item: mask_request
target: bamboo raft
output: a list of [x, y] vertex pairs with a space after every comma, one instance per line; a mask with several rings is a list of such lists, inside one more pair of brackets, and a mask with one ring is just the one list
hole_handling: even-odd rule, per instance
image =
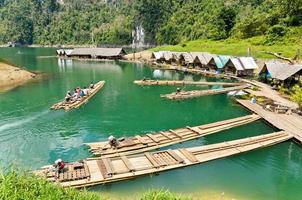
[[175, 93], [161, 95], [162, 98], [166, 98], [172, 100], [180, 100], [192, 98], [195, 98], [208, 95], [214, 95], [218, 94], [227, 93], [233, 91], [241, 90], [246, 88], [250, 86], [249, 85], [245, 85], [247, 84], [233, 87], [224, 88], [220, 89], [204, 90], [195, 90], [189, 91], [173, 92]]
[[292, 138], [292, 135], [286, 132], [283, 131], [274, 133], [241, 139], [209, 145], [190, 148], [185, 148], [173, 150], [167, 150], [149, 153], [151, 152], [127, 156], [123, 155], [111, 158], [93, 158], [87, 159], [81, 162], [69, 163], [65, 172], [59, 174], [53, 171], [53, 166], [46, 166], [35, 172], [36, 175], [48, 177], [47, 179], [63, 186], [64, 187], [70, 187], [79, 188], [125, 180], [132, 179], [140, 176], [157, 173], [173, 169], [185, 167], [225, 157], [269, 146], [283, 142]]
[[167, 80], [138, 80], [134, 81], [135, 84], [144, 86], [159, 85], [172, 86], [176, 86], [193, 85], [204, 85], [213, 86], [217, 85], [228, 86], [235, 86], [242, 85], [242, 83], [221, 82], [211, 82], [193, 81], [185, 81]]
[[124, 138], [118, 139], [118, 147], [114, 148], [110, 146], [108, 141], [105, 141], [93, 143], [89, 143], [85, 144], [90, 147], [90, 151], [96, 156], [107, 157], [112, 157], [122, 155], [127, 155], [139, 153], [148, 151], [171, 145], [198, 138], [221, 131], [225, 130], [246, 124], [250, 123], [259, 119], [260, 117], [254, 114], [250, 115], [227, 120], [221, 121], [199, 126], [182, 128], [174, 130], [169, 130], [151, 134], [147, 134], [142, 136], [137, 135], [134, 137]]
[[88, 102], [88, 100], [94, 96], [98, 91], [102, 89], [105, 83], [105, 81], [98, 81], [94, 86], [94, 88], [89, 90], [89, 92], [88, 96], [85, 96], [83, 97], [79, 100], [75, 101], [71, 103], [66, 103], [63, 101], [53, 105], [51, 108], [51, 109], [55, 110], [64, 109], [65, 111], [69, 111], [69, 110], [78, 108], [82, 105]]

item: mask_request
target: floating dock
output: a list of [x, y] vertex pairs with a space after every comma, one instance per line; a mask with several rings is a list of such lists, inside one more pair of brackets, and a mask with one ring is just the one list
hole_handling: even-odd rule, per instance
[[88, 96], [85, 96], [81, 98], [81, 100], [74, 101], [73, 103], [66, 103], [63, 101], [56, 104], [51, 107], [51, 109], [55, 110], [64, 109], [65, 111], [69, 111], [69, 110], [78, 108], [82, 105], [88, 102], [88, 100], [92, 98], [98, 91], [102, 89], [105, 83], [105, 81], [99, 81], [99, 82], [95, 84], [93, 89], [90, 89], [89, 94]]
[[283, 130], [293, 135], [295, 139], [302, 143], [302, 117], [296, 114], [290, 114], [292, 115], [284, 114], [280, 114], [265, 110], [259, 105], [255, 103], [251, 103], [250, 101], [246, 100], [237, 100], [239, 103], [251, 111], [259, 115], [260, 116], [269, 123], [275, 127], [281, 130]]
[[172, 100], [181, 100], [186, 99], [195, 98], [203, 96], [220, 94], [225, 93], [227, 93], [233, 91], [242, 90], [249, 87], [250, 86], [246, 84], [244, 85], [243, 85], [232, 87], [218, 89], [204, 90], [197, 90], [187, 91], [173, 92], [175, 93], [161, 95], [162, 98], [166, 98]]
[[211, 82], [193, 81], [185, 81], [167, 80], [138, 80], [134, 81], [135, 84], [145, 86], [175, 86], [194, 85], [202, 85], [213, 86], [217, 85], [226, 86], [235, 86], [242, 85], [242, 83], [223, 82]]
[[115, 148], [111, 147], [108, 142], [108, 141], [92, 143], [87, 143], [92, 153], [97, 156], [107, 157], [111, 157], [121, 155], [127, 155], [144, 152], [175, 144], [194, 139], [198, 138], [221, 131], [225, 130], [246, 124], [256, 121], [260, 118], [258, 115], [252, 114], [254, 115], [250, 115], [227, 120], [212, 123], [193, 127], [179, 128], [181, 129], [163, 131], [156, 133], [143, 135], [143, 136], [136, 135], [135, 137], [124, 138], [118, 142], [120, 144]]
[[151, 152], [127, 156], [123, 155], [111, 158], [95, 158], [87, 159], [81, 162], [69, 163], [67, 165], [67, 169], [64, 173], [56, 174], [51, 166], [47, 166], [34, 173], [41, 176], [46, 176], [48, 180], [55, 182], [65, 187], [70, 187], [79, 188], [125, 180], [132, 179], [140, 176], [157, 173], [173, 169], [185, 167], [225, 157], [269, 146], [283, 142], [292, 138], [292, 135], [284, 131], [263, 135], [225, 142], [203, 146], [154, 152], [150, 153]]

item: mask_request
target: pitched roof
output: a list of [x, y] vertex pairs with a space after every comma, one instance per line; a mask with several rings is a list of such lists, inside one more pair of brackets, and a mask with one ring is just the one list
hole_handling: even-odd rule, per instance
[[254, 58], [250, 57], [239, 57], [240, 62], [241, 62], [244, 69], [257, 69], [258, 67], [258, 66], [255, 61]]
[[177, 60], [181, 58], [179, 57], [185, 52], [172, 52], [173, 58]]
[[156, 52], [153, 52], [152, 54], [152, 58], [156, 58], [154, 59], [158, 60], [160, 59], [163, 58], [164, 51], [160, 51]]
[[194, 60], [197, 59], [198, 59], [201, 64], [206, 65], [207, 65], [214, 56], [214, 55], [207, 52], [191, 52], [191, 54]]
[[272, 78], [284, 81], [285, 80], [298, 72], [302, 70], [302, 65], [300, 64], [296, 64], [292, 65], [287, 63], [275, 62], [266, 62], [262, 71], [266, 68]]
[[193, 63], [194, 58], [193, 58], [191, 54], [187, 52], [183, 52], [185, 53], [182, 53], [180, 57], [182, 56], [186, 63]]
[[171, 60], [173, 57], [173, 53], [169, 51], [167, 51], [163, 53], [163, 58], [167, 61]]
[[219, 69], [223, 68], [228, 61], [231, 57], [230, 56], [218, 55], [219, 56], [214, 56], [213, 59], [218, 69]]
[[233, 64], [237, 71], [243, 71], [244, 69], [243, 65], [242, 64], [239, 59], [240, 58], [230, 58], [226, 65], [229, 65], [231, 62]]
[[115, 56], [119, 56], [124, 54], [126, 52], [122, 49], [124, 48], [75, 48], [71, 53], [71, 55], [82, 55], [99, 56], [110, 57]]

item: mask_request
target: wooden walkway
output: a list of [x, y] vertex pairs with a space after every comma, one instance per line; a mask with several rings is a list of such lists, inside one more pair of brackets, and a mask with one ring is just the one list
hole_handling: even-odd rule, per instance
[[277, 144], [292, 138], [292, 135], [284, 131], [263, 135], [225, 142], [203, 146], [154, 152], [148, 152], [140, 154], [125, 156], [124, 155], [111, 158], [93, 158], [84, 160], [80, 167], [75, 167], [72, 165], [79, 165], [79, 163], [69, 163], [68, 166], [72, 171], [66, 171], [55, 178], [56, 174], [52, 172], [50, 168], [46, 167], [35, 173], [37, 174], [44, 175], [50, 180], [58, 183], [65, 187], [72, 187], [79, 188], [131, 179], [141, 176], [178, 168], [181, 168], [233, 155]]
[[183, 91], [177, 93], [177, 92], [174, 93], [161, 95], [162, 98], [166, 98], [172, 100], [180, 100], [193, 98], [210, 95], [214, 95], [218, 94], [227, 93], [231, 91], [235, 91], [244, 89], [250, 86], [246, 84], [244, 85], [243, 85], [232, 87], [224, 88], [220, 89], [204, 90]]
[[235, 86], [242, 85], [242, 83], [223, 82], [211, 82], [193, 81], [185, 81], [167, 80], [137, 80], [133, 82], [138, 85], [149, 86], [159, 86], [157, 85], [164, 86], [176, 86], [193, 85], [204, 85], [213, 86], [217, 85], [226, 86]]
[[283, 130], [293, 135], [295, 139], [296, 139], [301, 142], [302, 142], [302, 117], [298, 115], [294, 114], [289, 115], [285, 114], [279, 114], [263, 109], [260, 105], [251, 103], [250, 101], [246, 100], [237, 100], [239, 103], [251, 111], [257, 114], [263, 118], [269, 123], [275, 127], [281, 130]]
[[182, 128], [174, 130], [161, 131], [157, 133], [143, 135], [143, 136], [136, 135], [135, 137], [125, 138], [121, 141], [120, 140], [117, 148], [113, 148], [109, 145], [108, 141], [99, 142], [95, 143], [90, 143], [86, 144], [90, 147], [90, 151], [96, 156], [109, 157], [121, 155], [127, 155], [144, 152], [156, 149], [170, 145], [175, 144], [194, 139], [198, 138], [224, 130], [225, 130], [239, 126], [256, 121], [260, 118], [258, 115], [250, 115], [227, 120], [221, 121], [199, 126]]

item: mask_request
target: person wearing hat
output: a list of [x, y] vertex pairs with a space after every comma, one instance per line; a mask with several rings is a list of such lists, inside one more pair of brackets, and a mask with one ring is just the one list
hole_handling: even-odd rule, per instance
[[62, 159], [58, 159], [55, 161], [55, 165], [58, 171], [58, 173], [63, 173], [65, 166], [65, 164], [63, 160]]
[[179, 94], [181, 92], [181, 88], [177, 88], [176, 90], [176, 94]]

